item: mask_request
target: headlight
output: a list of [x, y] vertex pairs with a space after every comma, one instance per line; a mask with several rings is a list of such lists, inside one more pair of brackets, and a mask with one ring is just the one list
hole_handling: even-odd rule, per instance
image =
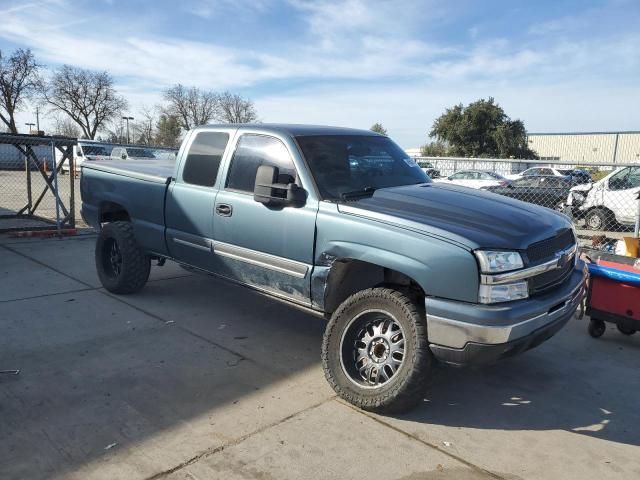
[[579, 205], [585, 202], [585, 196], [583, 193], [577, 192], [571, 192], [571, 197], [574, 205]]
[[521, 256], [518, 252], [500, 251], [487, 251], [479, 250], [474, 252], [480, 265], [481, 273], [497, 273], [520, 269], [524, 266]]
[[523, 299], [528, 298], [528, 284], [526, 280], [505, 284], [489, 285], [481, 284], [479, 290], [479, 302], [485, 304], [497, 303]]

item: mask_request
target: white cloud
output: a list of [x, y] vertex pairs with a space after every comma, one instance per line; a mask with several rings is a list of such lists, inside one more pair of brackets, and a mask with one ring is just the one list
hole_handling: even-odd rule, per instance
[[252, 12], [264, 12], [270, 5], [274, 3], [273, 0], [191, 0], [186, 2], [183, 7], [185, 11], [202, 18], [209, 19], [217, 14], [230, 12], [239, 13], [245, 15]]

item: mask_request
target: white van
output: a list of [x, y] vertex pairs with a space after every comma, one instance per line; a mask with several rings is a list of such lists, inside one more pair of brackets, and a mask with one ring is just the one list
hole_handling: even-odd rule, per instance
[[578, 185], [570, 189], [567, 200], [567, 204], [574, 218], [584, 218], [586, 227], [593, 230], [610, 230], [621, 225], [626, 227], [634, 225], [638, 214], [639, 204], [638, 196], [640, 192], [640, 166], [627, 166], [616, 170], [597, 182]]
[[[86, 160], [90, 161], [101, 160], [106, 160], [110, 158], [110, 146], [101, 144], [85, 142], [80, 141], [73, 148], [74, 169], [77, 175], [80, 172], [82, 163]], [[69, 165], [68, 161], [65, 161], [61, 169], [63, 174], [69, 172]], [[58, 151], [56, 151], [56, 158], [58, 165], [62, 159], [62, 154]]]

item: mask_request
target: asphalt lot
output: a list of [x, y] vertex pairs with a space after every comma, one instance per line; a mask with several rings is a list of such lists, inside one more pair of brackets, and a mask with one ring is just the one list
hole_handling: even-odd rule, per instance
[[324, 380], [318, 361], [324, 321], [252, 292], [203, 275], [190, 274], [174, 264], [153, 268], [150, 282], [140, 294], [116, 297], [101, 290], [93, 264], [93, 234], [60, 240], [0, 238], [0, 369], [20, 368], [19, 376], [0, 375], [0, 476], [3, 480], [51, 478], [88, 479], [283, 479], [292, 478], [479, 479], [640, 478], [640, 409], [640, 335], [625, 337], [611, 327], [599, 341], [588, 337], [586, 320], [574, 320], [555, 337], [534, 351], [483, 370], [442, 369], [423, 405], [408, 415], [387, 417], [364, 413], [336, 399]]

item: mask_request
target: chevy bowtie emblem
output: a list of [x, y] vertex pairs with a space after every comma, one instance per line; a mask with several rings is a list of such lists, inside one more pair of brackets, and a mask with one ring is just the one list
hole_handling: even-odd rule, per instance
[[559, 268], [563, 268], [567, 264], [569, 260], [569, 256], [567, 253], [563, 253], [563, 255], [562, 253], [558, 259], [557, 263], [557, 267]]

